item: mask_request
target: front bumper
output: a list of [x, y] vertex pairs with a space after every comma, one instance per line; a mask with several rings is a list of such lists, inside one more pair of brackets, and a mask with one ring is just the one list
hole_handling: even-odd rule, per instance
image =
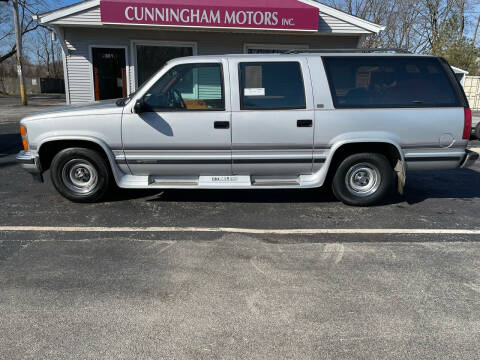
[[29, 151], [22, 150], [21, 152], [17, 154], [16, 159], [18, 163], [22, 166], [22, 168], [31, 174], [35, 180], [43, 182], [43, 173], [39, 157], [37, 154], [34, 154]]
[[462, 168], [469, 168], [473, 166], [475, 162], [479, 159], [479, 153], [473, 151], [467, 150], [464, 158], [460, 166]]

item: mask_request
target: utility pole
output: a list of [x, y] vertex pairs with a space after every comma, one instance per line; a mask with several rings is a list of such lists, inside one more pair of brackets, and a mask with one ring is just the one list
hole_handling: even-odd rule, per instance
[[21, 97], [22, 105], [28, 105], [27, 97], [26, 93], [25, 80], [23, 71], [22, 56], [22, 29], [20, 28], [18, 8], [18, 0], [12, 0], [13, 2], [14, 21], [16, 42], [16, 52], [17, 66], [17, 70], [20, 86], [20, 93]]

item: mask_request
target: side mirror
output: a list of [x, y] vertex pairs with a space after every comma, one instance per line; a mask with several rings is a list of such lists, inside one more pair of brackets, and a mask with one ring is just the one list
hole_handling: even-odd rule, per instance
[[134, 112], [138, 114], [144, 113], [146, 111], [146, 107], [143, 98], [138, 100], [137, 100], [134, 107]]

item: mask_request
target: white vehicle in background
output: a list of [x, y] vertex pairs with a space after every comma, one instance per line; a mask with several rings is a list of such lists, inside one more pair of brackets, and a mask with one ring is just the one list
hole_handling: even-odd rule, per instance
[[180, 58], [171, 61], [134, 94], [114, 102], [62, 108], [28, 117], [21, 121], [21, 130], [25, 149], [16, 157], [25, 169], [41, 179], [44, 171], [50, 169], [53, 184], [61, 194], [74, 202], [99, 202], [114, 181], [120, 188], [253, 189], [286, 189], [317, 188], [330, 183], [337, 198], [347, 204], [361, 206], [372, 205], [386, 198], [397, 184], [401, 192], [407, 170], [439, 170], [471, 166], [478, 158], [478, 154], [466, 150], [471, 131], [471, 112], [463, 90], [446, 61], [437, 57], [361, 49], [349, 51], [292, 52], [288, 54], [204, 56]]
[[476, 139], [480, 140], [480, 117], [476, 116], [472, 118], [472, 134]]

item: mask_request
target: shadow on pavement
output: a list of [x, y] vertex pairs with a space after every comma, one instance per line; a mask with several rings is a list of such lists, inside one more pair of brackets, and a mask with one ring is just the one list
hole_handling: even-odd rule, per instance
[[10, 161], [6, 162], [0, 162], [0, 169], [3, 168], [4, 168], [17, 165], [17, 162], [13, 161]]
[[[112, 193], [107, 202], [111, 202], [145, 198], [149, 202], [178, 202], [247, 203], [315, 203], [337, 202], [329, 187], [318, 189], [290, 190], [193, 190], [170, 189], [166, 190], [126, 190], [118, 189]], [[379, 206], [399, 204], [406, 201], [410, 205], [420, 203], [428, 199], [443, 199], [447, 198], [456, 199], [475, 199], [480, 198], [480, 173], [470, 169], [455, 169], [457, 170], [441, 171], [414, 172], [407, 174], [407, 183], [404, 197], [394, 193], [390, 198]]]
[[298, 203], [327, 202], [336, 201], [333, 195], [325, 189], [293, 190], [194, 190], [171, 189], [165, 190], [131, 190], [115, 189], [105, 201], [112, 202], [145, 198], [149, 202], [194, 202], [231, 203], [235, 202], [242, 203]]
[[432, 198], [445, 199], [445, 198], [460, 199], [473, 199], [480, 198], [480, 173], [471, 169], [455, 169], [457, 170], [418, 172], [407, 173], [407, 184], [405, 190], [405, 199], [408, 204], [416, 204]]
[[22, 148], [21, 142], [21, 138], [20, 134], [16, 133], [18, 134], [0, 134], [0, 158], [3, 157], [10, 155], [17, 154]]
[[247, 203], [301, 203], [324, 202], [331, 202], [336, 200], [331, 192], [326, 188], [321, 189], [291, 190], [264, 190], [260, 189], [254, 190], [169, 190], [157, 197], [148, 201], [203, 202], [213, 202], [228, 203], [232, 202]]

